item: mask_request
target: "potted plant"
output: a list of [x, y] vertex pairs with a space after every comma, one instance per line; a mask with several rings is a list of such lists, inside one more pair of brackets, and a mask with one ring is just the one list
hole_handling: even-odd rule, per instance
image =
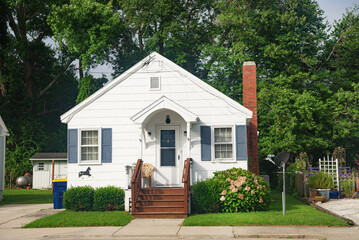
[[315, 189], [318, 190], [319, 194], [322, 196], [326, 196], [327, 199], [329, 199], [329, 197], [330, 189], [334, 187], [333, 179], [331, 175], [323, 172], [319, 172], [314, 175], [311, 175], [308, 179], [308, 184], [311, 189]]

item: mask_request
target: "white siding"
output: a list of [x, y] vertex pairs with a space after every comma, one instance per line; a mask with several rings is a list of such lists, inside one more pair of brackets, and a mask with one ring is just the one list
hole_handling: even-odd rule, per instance
[[[246, 117], [244, 113], [231, 106], [223, 99], [207, 91], [180, 73], [155, 59], [147, 67], [136, 72], [82, 109], [72, 117], [68, 124], [68, 129], [95, 128], [112, 128], [112, 163], [108, 163], [96, 165], [90, 165], [68, 164], [68, 186], [92, 185], [94, 187], [110, 185], [115, 185], [126, 188], [127, 180], [125, 169], [126, 165], [130, 165], [136, 162], [139, 157], [139, 127], [131, 121], [131, 117], [164, 95], [169, 99], [175, 102], [199, 117], [200, 121], [191, 127], [191, 156], [194, 162], [192, 177], [193, 181], [204, 179], [211, 176], [214, 171], [227, 169], [235, 166], [247, 169], [247, 161], [240, 161], [233, 163], [217, 163], [201, 161], [200, 130], [200, 125], [232, 125], [237, 124], [246, 125]], [[157, 125], [164, 125], [165, 115], [171, 115], [171, 125], [180, 126], [182, 148], [181, 160], [188, 158], [187, 141], [183, 134], [186, 130], [186, 123], [180, 115], [169, 110], [164, 110], [159, 112], [146, 122], [145, 129], [146, 142], [143, 142], [143, 161], [156, 165], [156, 138], [155, 134]], [[160, 90], [150, 90], [150, 77], [160, 77]], [[89, 165], [91, 169], [91, 176], [78, 177], [78, 172], [86, 170]], [[148, 134], [149, 130], [152, 134], [149, 138]]]

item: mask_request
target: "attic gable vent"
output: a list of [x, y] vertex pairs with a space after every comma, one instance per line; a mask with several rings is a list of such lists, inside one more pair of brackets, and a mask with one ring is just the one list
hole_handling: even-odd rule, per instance
[[158, 77], [150, 77], [150, 90], [160, 90], [160, 78]]

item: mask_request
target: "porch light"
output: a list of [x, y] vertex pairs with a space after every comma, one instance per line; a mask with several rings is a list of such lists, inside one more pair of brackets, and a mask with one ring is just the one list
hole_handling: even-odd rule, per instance
[[165, 123], [168, 124], [172, 123], [171, 122], [170, 116], [168, 115], [166, 115]]
[[147, 132], [148, 136], [151, 136], [151, 132], [149, 132], [151, 131]]
[[187, 131], [184, 131], [184, 136], [187, 136]]

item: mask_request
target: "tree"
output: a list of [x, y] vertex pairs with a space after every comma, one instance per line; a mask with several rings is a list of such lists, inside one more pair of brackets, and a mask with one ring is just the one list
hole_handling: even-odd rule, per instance
[[70, 66], [72, 60], [66, 55], [57, 53], [45, 43], [45, 39], [52, 36], [51, 30], [46, 23], [46, 18], [50, 10], [48, 5], [56, 1], [45, 2], [41, 1], [1, 1], [0, 13], [1, 18], [0, 57], [0, 86], [1, 90], [0, 101], [0, 112], [10, 131], [7, 147], [6, 166], [6, 175], [12, 170], [14, 178], [31, 170], [31, 164], [28, 158], [37, 151], [60, 151], [66, 149], [66, 135], [65, 126], [61, 126], [59, 119], [60, 112], [65, 111], [73, 106], [77, 91], [77, 83]]
[[126, 36], [116, 49], [115, 56], [113, 63], [116, 75], [122, 73], [135, 63], [153, 51], [156, 51], [173, 61], [195, 75], [200, 76], [205, 70], [202, 66], [202, 60], [201, 56], [204, 46], [212, 41], [214, 37], [215, 26], [214, 22], [217, 14], [213, 5], [214, 1], [202, 0], [179, 1], [159, 0], [153, 0], [147, 1], [139, 0], [125, 1], [121, 1], [122, 17], [126, 26]]

